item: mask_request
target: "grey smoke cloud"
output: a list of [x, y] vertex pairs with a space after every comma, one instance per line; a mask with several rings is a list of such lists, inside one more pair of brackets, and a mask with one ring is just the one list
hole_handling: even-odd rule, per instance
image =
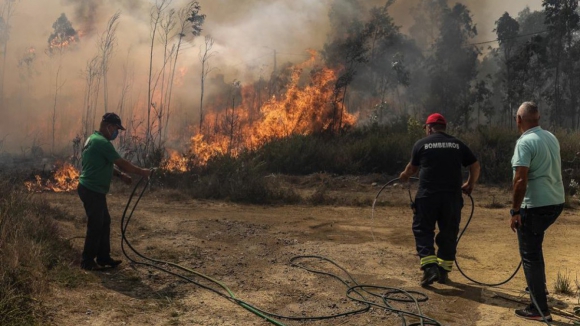
[[[116, 108], [121, 95], [126, 70], [131, 82], [131, 93], [126, 96], [127, 105], [132, 105], [137, 116], [145, 110], [144, 106], [149, 62], [150, 24], [150, 8], [156, 0], [21, 0], [12, 19], [12, 32], [8, 46], [5, 89], [7, 101], [1, 109], [5, 114], [0, 123], [0, 140], [7, 136], [2, 149], [16, 151], [30, 147], [34, 141], [45, 147], [49, 138], [53, 108], [55, 83], [58, 62], [45, 55], [48, 37], [52, 31], [51, 25], [64, 12], [76, 29], [84, 33], [79, 46], [65, 54], [62, 61], [60, 81], [63, 85], [59, 92], [57, 111], [58, 140], [65, 148], [80, 128], [85, 84], [82, 72], [88, 61], [97, 54], [97, 40], [109, 18], [117, 11], [121, 11], [117, 36], [118, 40], [109, 71], [110, 107]], [[273, 50], [277, 51], [278, 64], [289, 61], [298, 62], [305, 59], [307, 48], [321, 49], [329, 32], [328, 9], [332, 0], [200, 0], [202, 11], [207, 16], [202, 35], [211, 34], [215, 40], [213, 66], [226, 76], [226, 82], [235, 79], [247, 82], [262, 75], [269, 76], [273, 63]], [[175, 116], [183, 118], [180, 112], [188, 112], [187, 117], [197, 116], [200, 65], [198, 57], [199, 47], [203, 42], [203, 37], [198, 37], [193, 42], [184, 44], [177, 69], [184, 74], [174, 94]], [[492, 0], [465, 0], [479, 29], [478, 42], [494, 39], [494, 22], [507, 10], [513, 17], [527, 5], [533, 10], [541, 10], [541, 0], [518, 1]], [[410, 8], [419, 0], [398, 0], [391, 8], [392, 15], [404, 33], [411, 25]], [[31, 46], [37, 50], [31, 76], [25, 78], [17, 63]], [[154, 70], [159, 71], [163, 54], [161, 46], [157, 44], [154, 53]], [[385, 0], [360, 0], [367, 7], [384, 4]], [[173, 7], [181, 7], [187, 0], [173, 0]]]

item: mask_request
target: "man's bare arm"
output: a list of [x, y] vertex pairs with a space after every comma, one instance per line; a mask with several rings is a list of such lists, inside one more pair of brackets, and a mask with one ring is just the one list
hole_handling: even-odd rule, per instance
[[468, 166], [469, 171], [469, 175], [467, 180], [462, 187], [463, 192], [467, 194], [471, 194], [479, 178], [480, 174], [480, 168], [481, 170], [480, 164], [477, 160], [476, 162]]
[[411, 176], [412, 176], [418, 172], [419, 168], [420, 167], [416, 166], [413, 165], [409, 162], [406, 167], [404, 171], [400, 174], [399, 179], [400, 182], [407, 182]]
[[134, 165], [130, 162], [122, 158], [120, 158], [116, 160], [115, 159], [114, 163], [120, 170], [124, 172], [129, 173], [140, 175], [145, 177], [149, 177], [151, 173], [151, 169], [144, 169]]
[[[527, 187], [528, 179], [528, 174], [529, 168], [522, 166], [518, 166], [515, 171], [515, 175], [513, 181], [512, 209], [515, 211], [519, 211], [525, 195]], [[515, 232], [517, 228], [521, 225], [521, 218], [520, 214], [517, 214], [511, 218], [510, 223], [510, 228]]]

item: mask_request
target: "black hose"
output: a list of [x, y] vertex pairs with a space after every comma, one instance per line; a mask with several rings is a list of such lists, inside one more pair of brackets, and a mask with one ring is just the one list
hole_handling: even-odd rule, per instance
[[[285, 326], [284, 324], [262, 313], [257, 309], [251, 305], [235, 297], [234, 293], [228, 288], [220, 282], [202, 274], [192, 270], [170, 262], [150, 258], [140, 253], [131, 245], [126, 236], [126, 231], [131, 218], [151, 179], [149, 177], [146, 183], [127, 217], [127, 212], [139, 185], [143, 182], [144, 178], [141, 178], [134, 188], [125, 207], [121, 221], [121, 226], [122, 240], [121, 245], [122, 251], [126, 258], [133, 263], [150, 267], [177, 277], [213, 292], [241, 306], [251, 312], [263, 318], [274, 325]], [[184, 275], [172, 271], [166, 268], [159, 266], [170, 266], [197, 276], [221, 287], [227, 294], [217, 290], [209, 286], [200, 283]], [[130, 257], [125, 249], [124, 244], [128, 246], [134, 254], [135, 254], [146, 261], [138, 261]]]
[[[522, 265], [521, 259], [515, 271], [505, 280], [497, 283], [487, 283], [476, 280], [466, 274], [460, 267], [457, 258], [455, 260], [455, 265], [460, 273], [468, 280], [477, 284], [485, 286], [494, 287], [502, 285], [507, 283], [514, 278], [520, 269]], [[475, 207], [473, 198], [471, 194], [467, 194], [471, 202], [471, 210], [470, 215], [465, 225], [460, 233], [457, 238], [456, 242], [457, 246], [462, 237], [470, 223], [473, 217]], [[387, 182], [379, 191], [375, 197], [372, 207], [373, 212], [371, 216], [374, 216], [374, 210], [375, 204], [379, 196], [384, 189], [389, 185], [399, 180], [399, 178], [395, 178]], [[540, 309], [530, 289], [530, 296], [534, 305], [540, 314], [543, 320], [542, 321], [548, 325], [552, 325], [545, 317], [543, 313]], [[408, 187], [408, 192], [412, 207], [414, 203], [411, 194], [410, 187]], [[414, 177], [409, 179], [415, 180], [419, 180], [418, 178]], [[374, 234], [373, 237], [374, 240]]]
[[[513, 273], [505, 280], [501, 282], [495, 283], [487, 283], [476, 280], [466, 274], [460, 267], [456, 257], [455, 264], [459, 272], [467, 279], [479, 285], [482, 285], [492, 287], [503, 285], [513, 279], [521, 267], [522, 264], [521, 261]], [[470, 223], [473, 217], [475, 207], [473, 197], [469, 194], [467, 194], [471, 202], [471, 211], [466, 223], [462, 230], [458, 236], [456, 242], [457, 246], [462, 237]], [[388, 186], [394, 183], [400, 179], [398, 177], [387, 182], [379, 191], [375, 197], [372, 208], [374, 217], [374, 210], [375, 204], [379, 196], [384, 189]], [[411, 207], [414, 203], [411, 194], [410, 187], [407, 187], [411, 203]], [[420, 180], [415, 177], [411, 177], [410, 180]]]
[[[419, 303], [429, 300], [425, 294], [415, 291], [407, 291], [398, 288], [369, 285], [361, 285], [342, 267], [330, 259], [319, 256], [295, 256], [290, 261], [290, 265], [314, 273], [332, 277], [340, 281], [347, 287], [346, 294], [348, 298], [361, 305], [360, 308], [336, 314], [310, 317], [306, 316], [285, 316], [265, 311], [237, 298], [229, 288], [217, 280], [177, 264], [147, 257], [136, 250], [127, 239], [127, 228], [135, 210], [150, 182], [148, 179], [130, 211], [129, 208], [138, 188], [143, 182], [143, 177], [135, 186], [125, 207], [121, 221], [121, 232], [122, 236], [121, 249], [126, 258], [134, 264], [147, 266], [169, 274], [213, 292], [263, 318], [273, 324], [283, 326], [285, 325], [273, 318], [302, 321], [310, 321], [337, 318], [367, 312], [373, 306], [392, 312], [401, 318], [402, 326], [427, 326], [431, 325], [442, 326], [439, 322], [432, 318], [425, 316], [421, 311]], [[315, 259], [330, 263], [347, 275], [347, 279], [343, 279], [334, 274], [310, 268], [299, 262], [308, 259]], [[210, 286], [201, 283], [188, 276], [169, 270], [168, 267], [172, 267], [186, 273], [194, 275], [222, 288], [225, 292], [217, 290]], [[415, 303], [416, 312], [407, 311], [395, 308], [390, 302]], [[418, 318], [419, 322], [407, 324], [406, 317]], [[141, 261], [132, 258], [125, 246], [134, 254], [143, 260]], [[365, 297], [365, 293], [374, 298], [378, 298], [382, 303], [377, 302]], [[375, 293], [377, 291], [383, 293]]]
[[[514, 278], [520, 269], [522, 265], [521, 259], [515, 270], [506, 280], [496, 283], [487, 283], [475, 280], [469, 276], [463, 271], [459, 265], [457, 258], [455, 260], [455, 265], [460, 273], [468, 280], [477, 284], [486, 286], [493, 287], [499, 286], [507, 283]], [[471, 211], [469, 219], [467, 220], [466, 224], [460, 233], [457, 239], [457, 245], [459, 242], [470, 223], [473, 216], [474, 210], [474, 202], [473, 197], [469, 194], [468, 196], [471, 202]]]
[[[348, 288], [346, 294], [349, 299], [365, 305], [364, 311], [368, 311], [371, 306], [377, 307], [395, 314], [401, 319], [402, 326], [420, 326], [428, 325], [440, 326], [444, 325], [432, 318], [424, 315], [421, 310], [419, 303], [427, 301], [428, 297], [423, 293], [416, 291], [407, 291], [400, 288], [371, 285], [364, 285], [358, 284], [354, 278], [343, 268], [333, 261], [324, 257], [314, 255], [294, 256], [290, 261], [291, 266], [297, 267], [313, 273], [329, 276], [339, 280]], [[341, 278], [334, 274], [310, 268], [298, 263], [297, 260], [316, 259], [329, 263], [342, 271], [348, 277], [346, 280]], [[416, 313], [407, 310], [397, 309], [389, 302], [392, 301], [406, 303], [414, 303]], [[418, 323], [407, 324], [406, 316], [420, 319]], [[366, 294], [379, 299], [383, 303], [378, 303], [364, 296]], [[375, 293], [371, 290], [377, 290], [382, 293]], [[322, 319], [328, 318], [317, 318], [311, 319], [309, 320]], [[403, 298], [399, 297], [395, 297], [395, 295], [403, 296]], [[335, 315], [338, 317], [345, 314]], [[352, 296], [356, 293], [356, 297]]]

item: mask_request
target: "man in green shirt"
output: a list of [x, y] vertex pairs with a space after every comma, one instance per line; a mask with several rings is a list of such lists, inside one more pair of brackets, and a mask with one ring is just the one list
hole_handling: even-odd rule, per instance
[[516, 315], [526, 319], [542, 321], [552, 321], [547, 302], [545, 268], [542, 247], [545, 232], [555, 221], [562, 212], [565, 199], [564, 189], [561, 172], [560, 146], [556, 137], [551, 133], [542, 129], [539, 125], [540, 114], [536, 104], [532, 102], [525, 102], [518, 108], [516, 122], [521, 135], [516, 144], [511, 163], [514, 171], [513, 184], [513, 200], [512, 204], [510, 226], [513, 231], [517, 232], [520, 254], [531, 300], [531, 304], [523, 309], [515, 310]]
[[130, 176], [124, 172], [136, 174], [149, 178], [151, 170], [138, 167], [123, 158], [119, 155], [110, 141], [114, 140], [118, 135], [119, 130], [125, 130], [118, 115], [114, 113], [106, 113], [103, 117], [98, 131], [94, 132], [85, 142], [82, 154], [82, 170], [79, 180], [78, 193], [84, 207], [88, 220], [84, 247], [82, 255], [81, 268], [87, 270], [96, 270], [105, 266], [115, 267], [120, 264], [122, 260], [116, 260], [110, 257], [110, 229], [111, 219], [107, 206], [106, 198], [113, 174], [121, 178], [125, 183], [130, 184], [132, 180]]

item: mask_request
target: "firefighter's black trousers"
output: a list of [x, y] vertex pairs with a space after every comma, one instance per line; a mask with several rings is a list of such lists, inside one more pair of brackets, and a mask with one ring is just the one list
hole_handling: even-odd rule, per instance
[[[456, 240], [458, 235], [461, 218], [461, 212], [463, 205], [463, 201], [462, 192], [456, 193], [439, 193], [420, 198], [415, 198], [415, 212], [413, 218], [413, 224], [412, 228], [415, 239], [417, 252], [420, 258], [436, 255], [440, 260], [451, 261], [455, 261], [456, 249]], [[439, 231], [435, 236], [435, 228], [437, 224]], [[435, 251], [435, 242], [439, 250]]]

